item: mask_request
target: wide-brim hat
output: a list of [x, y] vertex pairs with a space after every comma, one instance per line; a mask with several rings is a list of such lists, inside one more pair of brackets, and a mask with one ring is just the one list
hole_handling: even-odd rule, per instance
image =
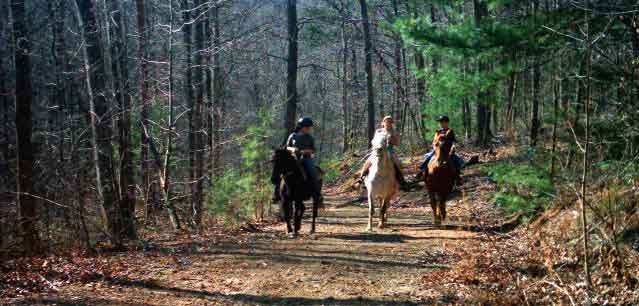
[[394, 122], [394, 120], [392, 116], [385, 116], [384, 118], [383, 116], [382, 122], [384, 122], [388, 120], [391, 120], [389, 121]]

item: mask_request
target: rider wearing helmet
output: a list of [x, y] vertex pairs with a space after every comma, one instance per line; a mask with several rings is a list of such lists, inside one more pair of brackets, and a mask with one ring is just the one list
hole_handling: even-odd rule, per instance
[[301, 162], [305, 169], [313, 185], [313, 200], [317, 202], [322, 200], [319, 174], [315, 164], [314, 155], [316, 150], [314, 137], [310, 133], [314, 124], [313, 120], [309, 117], [303, 117], [298, 120], [296, 128], [289, 136], [285, 144], [288, 149], [301, 156]]

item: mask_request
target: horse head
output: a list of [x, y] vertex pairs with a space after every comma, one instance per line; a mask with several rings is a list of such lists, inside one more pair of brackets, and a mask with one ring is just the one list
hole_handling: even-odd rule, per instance
[[291, 171], [296, 167], [296, 160], [286, 148], [287, 147], [280, 147], [274, 149], [271, 160], [273, 164], [273, 170], [271, 180], [273, 182], [279, 182], [279, 178], [281, 174]]
[[435, 140], [434, 144], [435, 148], [435, 154], [437, 159], [440, 160], [445, 160], [449, 158], [450, 156], [452, 145], [452, 140], [451, 142], [447, 136], [448, 135], [438, 135]]
[[376, 156], [381, 157], [387, 149], [388, 147], [388, 139], [389, 135], [386, 133], [376, 133], [372, 141], [371, 142], [372, 146], [371, 150], [375, 153]]

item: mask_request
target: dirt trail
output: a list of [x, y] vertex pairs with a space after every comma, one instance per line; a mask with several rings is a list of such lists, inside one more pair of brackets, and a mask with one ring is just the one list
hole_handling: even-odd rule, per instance
[[[284, 225], [276, 224], [260, 228], [258, 232], [245, 235], [236, 239], [206, 239], [198, 243], [184, 244], [158, 243], [158, 247], [120, 256], [128, 262], [126, 276], [65, 286], [54, 293], [44, 294], [28, 300], [16, 300], [13, 304], [61, 305], [393, 305], [445, 304], [460, 297], [452, 297], [424, 281], [423, 277], [434, 272], [449, 269], [462, 259], [460, 253], [481, 243], [481, 234], [460, 230], [441, 230], [433, 227], [430, 207], [426, 208], [422, 189], [403, 195], [390, 210], [389, 228], [371, 233], [365, 232], [367, 209], [366, 203], [353, 203], [353, 194], [336, 194], [330, 191], [327, 197], [327, 209], [321, 212], [317, 234], [308, 236], [309, 220], [304, 219], [303, 232], [297, 239], [291, 239], [284, 235]], [[477, 216], [491, 211], [481, 199], [479, 183], [483, 178], [471, 171], [466, 195], [459, 195], [449, 203], [449, 224], [469, 223]]]

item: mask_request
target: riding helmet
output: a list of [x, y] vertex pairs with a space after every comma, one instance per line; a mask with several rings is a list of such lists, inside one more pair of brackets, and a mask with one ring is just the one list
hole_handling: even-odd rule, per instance
[[449, 118], [447, 116], [443, 115], [441, 116], [440, 116], [435, 120], [439, 122], [446, 121], [444, 122], [449, 122]]
[[299, 127], [310, 127], [314, 126], [314, 124], [313, 120], [309, 117], [303, 117], [299, 119], [297, 124], [298, 124]]

